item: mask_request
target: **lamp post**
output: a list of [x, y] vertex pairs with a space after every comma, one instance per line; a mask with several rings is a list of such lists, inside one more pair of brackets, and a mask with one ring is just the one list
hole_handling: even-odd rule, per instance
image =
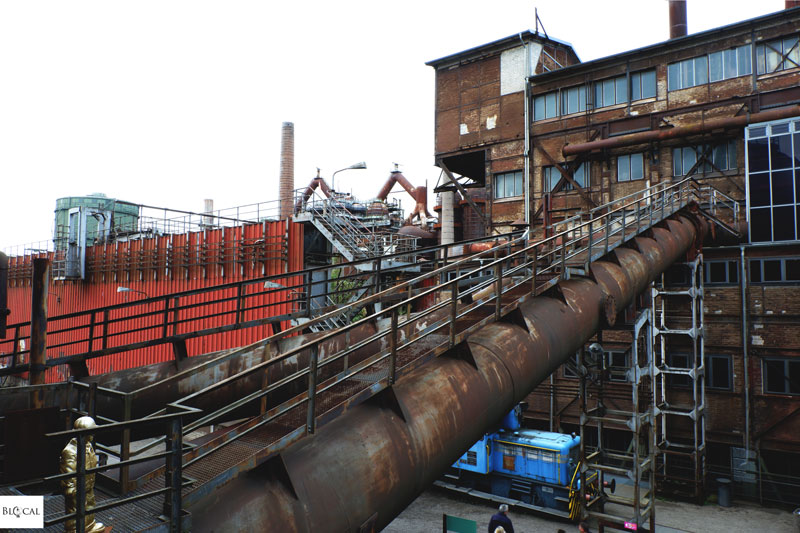
[[128, 292], [133, 292], [138, 293], [144, 295], [145, 299], [149, 297], [146, 292], [121, 286], [118, 286], [116, 291], [117, 293]]
[[335, 171], [332, 176], [331, 181], [331, 189], [335, 190], [335, 175], [339, 172], [346, 170], [353, 169], [366, 169], [367, 167], [366, 163], [362, 161], [354, 164], [345, 168]]

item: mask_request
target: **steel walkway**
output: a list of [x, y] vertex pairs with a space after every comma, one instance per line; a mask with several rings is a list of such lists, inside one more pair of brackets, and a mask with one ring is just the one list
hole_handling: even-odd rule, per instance
[[[306, 337], [298, 345], [174, 402], [151, 416], [163, 415], [171, 410], [195, 408], [199, 400], [236, 389], [248, 391], [215, 410], [187, 420], [183, 428], [184, 437], [199, 428], [237, 418], [244, 420], [184, 453], [181, 469], [185, 481], [182, 506], [189, 509], [236, 477], [260, 465], [353, 407], [391, 386], [411, 370], [457, 346], [476, 330], [505, 316], [526, 302], [573, 275], [588, 275], [591, 263], [692, 204], [707, 209], [715, 219], [737, 221], [738, 205], [714, 189], [700, 187], [690, 178], [677, 183], [657, 185], [558, 224], [564, 229], [546, 239], [530, 244], [527, 235], [507, 239], [479, 253], [469, 253], [468, 245], [458, 244], [441, 247], [433, 270], [397, 284], [246, 347], [231, 351], [224, 360], [262, 350], [272, 350], [281, 340], [290, 339], [315, 322], [324, 322], [353, 306], [374, 310], [363, 319], [336, 330]], [[154, 469], [134, 492], [152, 490], [164, 484], [165, 469]], [[436, 302], [420, 313], [409, 313], [411, 306], [424, 299]], [[418, 289], [427, 280], [433, 280], [432, 288]], [[373, 331], [363, 333], [364, 324], [374, 324]], [[248, 389], [243, 384], [255, 381], [261, 385]], [[398, 301], [392, 305], [380, 306], [385, 301]]]

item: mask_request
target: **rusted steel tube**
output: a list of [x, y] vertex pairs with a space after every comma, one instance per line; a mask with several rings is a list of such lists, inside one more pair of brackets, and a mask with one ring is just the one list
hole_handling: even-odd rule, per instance
[[446, 354], [407, 374], [394, 387], [351, 409], [249, 475], [238, 477], [213, 496], [213, 505], [202, 503], [191, 510], [197, 531], [225, 530], [352, 531], [378, 530], [384, 527], [491, 426], [588, 341], [603, 324], [609, 297], [619, 294], [618, 309], [624, 309], [642, 288], [699, 241], [706, 227], [686, 217], [677, 217], [645, 237], [637, 237], [632, 247], [615, 249], [616, 262], [600, 261], [593, 265], [602, 274], [593, 279], [577, 279], [560, 282], [557, 295], [536, 297], [520, 306], [522, 320], [518, 323], [493, 323], [481, 329]]
[[[35, 258], [33, 264], [31, 315], [30, 356], [30, 363], [29, 384], [34, 385], [41, 385], [45, 383], [46, 343], [47, 335], [47, 304], [50, 264], [47, 258]], [[43, 408], [43, 399], [41, 393], [34, 393], [32, 397], [33, 408]]]
[[800, 105], [791, 105], [791, 106], [740, 116], [711, 119], [687, 126], [679, 126], [667, 129], [661, 129], [629, 134], [584, 143], [568, 144], [563, 147], [562, 152], [565, 157], [587, 152], [606, 149], [612, 149], [657, 141], [679, 138], [725, 128], [740, 128], [752, 123], [763, 122], [788, 118], [800, 115]]
[[327, 198], [331, 198], [331, 191], [324, 179], [318, 175], [318, 176], [311, 180], [311, 181], [304, 191], [301, 197], [296, 202], [294, 208], [295, 213], [299, 212], [312, 195], [315, 189], [319, 187], [323, 193]]
[[382, 201], [386, 200], [391, 190], [395, 183], [399, 183], [403, 188], [415, 201], [415, 208], [407, 218], [405, 223], [410, 223], [414, 216], [427, 217], [432, 217], [427, 208], [427, 188], [424, 186], [414, 187], [402, 173], [395, 170], [390, 175], [386, 182], [380, 190], [376, 198]]
[[688, 32], [687, 17], [687, 11], [686, 0], [669, 0], [669, 13], [670, 35], [670, 39], [686, 36]]
[[0, 339], [4, 339], [6, 334], [7, 318], [10, 312], [7, 307], [8, 283], [8, 258], [5, 253], [0, 252]]

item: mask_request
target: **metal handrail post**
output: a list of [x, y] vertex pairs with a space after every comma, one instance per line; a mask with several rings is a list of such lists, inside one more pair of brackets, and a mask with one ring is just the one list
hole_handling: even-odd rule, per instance
[[316, 393], [318, 366], [318, 359], [319, 347], [318, 343], [314, 343], [311, 348], [311, 354], [309, 364], [309, 373], [308, 377], [309, 381], [308, 394], [308, 407], [306, 432], [312, 435], [315, 431], [315, 417]]
[[455, 346], [456, 323], [457, 311], [458, 287], [457, 278], [450, 282], [451, 288], [451, 298], [450, 321], [450, 347]]
[[86, 505], [86, 448], [87, 438], [85, 434], [79, 433], [76, 437], [77, 446], [76, 451], [77, 458], [76, 471], [76, 515], [75, 519], [76, 529], [74, 530], [83, 532], [85, 529]]
[[398, 341], [398, 309], [394, 308], [392, 311], [391, 320], [391, 353], [390, 357], [389, 380], [390, 385], [395, 383], [396, 373], [396, 361]]

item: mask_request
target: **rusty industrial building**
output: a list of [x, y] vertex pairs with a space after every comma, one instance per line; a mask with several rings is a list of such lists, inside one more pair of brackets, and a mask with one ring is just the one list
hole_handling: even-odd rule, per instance
[[[105, 462], [97, 467], [98, 519], [120, 531], [378, 531], [432, 484], [454, 488], [447, 468], [521, 401], [528, 427], [580, 436], [579, 462], [569, 486], [569, 519], [590, 518], [610, 527], [655, 530], [656, 494], [702, 503], [725, 477], [737, 497], [782, 507], [800, 498], [800, 19], [800, 6], [697, 34], [687, 34], [686, 2], [670, 0], [670, 41], [583, 63], [576, 50], [537, 27], [427, 63], [435, 70], [435, 163], [441, 170], [435, 207], [428, 211], [427, 190], [395, 169], [369, 202], [338, 192], [319, 173], [304, 188], [294, 181], [294, 125], [283, 123], [279, 200], [226, 211], [178, 212], [92, 197], [90, 207], [65, 208], [52, 249], [0, 256], [0, 284], [10, 316], [0, 315], [0, 494], [44, 494], [46, 530], [61, 531], [65, 520], [88, 521], [85, 505], [65, 514], [57, 460], [65, 441], [92, 437]], [[398, 184], [413, 201], [408, 217], [390, 193]], [[524, 507], [532, 488], [516, 485], [506, 500]], [[73, 431], [72, 420], [89, 413], [101, 427]], [[611, 477], [631, 480], [624, 496], [605, 490]], [[29, 469], [30, 457], [51, 457]]]
[[[695, 413], [705, 421], [705, 438], [688, 455], [675, 460], [687, 485], [676, 490], [700, 496], [693, 469], [705, 462], [705, 489], [715, 473], [732, 476], [740, 493], [759, 500], [787, 503], [796, 499], [800, 477], [800, 346], [797, 335], [800, 310], [800, 170], [800, 48], [797, 43], [800, 11], [787, 4], [786, 11], [687, 36], [685, 12], [672, 21], [670, 41], [581, 64], [571, 46], [537, 31], [523, 33], [427, 63], [436, 69], [436, 156], [438, 165], [460, 185], [443, 180], [438, 189], [442, 195], [472, 196], [487, 204], [481, 211], [492, 231], [498, 232], [529, 223], [542, 238], [566, 228], [581, 214], [660, 183], [671, 184], [690, 176], [700, 185], [709, 185], [740, 204], [735, 235], [718, 229], [720, 240], [704, 249], [704, 347], [703, 360], [705, 397], [697, 400]], [[565, 365], [529, 397], [528, 418], [539, 426], [570, 432], [580, 426], [579, 381], [574, 364]], [[630, 392], [624, 373], [631, 363], [630, 333], [621, 328], [600, 332], [606, 354], [608, 408], [629, 404]], [[691, 338], [667, 334], [663, 365], [680, 369], [693, 366]], [[696, 381], [684, 372], [667, 377], [672, 404], [689, 404]], [[665, 302], [675, 329], [692, 325], [686, 301]], [[676, 422], [665, 439], [691, 443], [699, 432], [688, 419]], [[611, 446], [624, 449], [630, 445], [629, 432], [611, 423], [605, 436]], [[688, 273], [676, 267], [666, 274], [667, 287], [688, 283]], [[651, 306], [653, 297], [647, 294], [638, 305]]]

